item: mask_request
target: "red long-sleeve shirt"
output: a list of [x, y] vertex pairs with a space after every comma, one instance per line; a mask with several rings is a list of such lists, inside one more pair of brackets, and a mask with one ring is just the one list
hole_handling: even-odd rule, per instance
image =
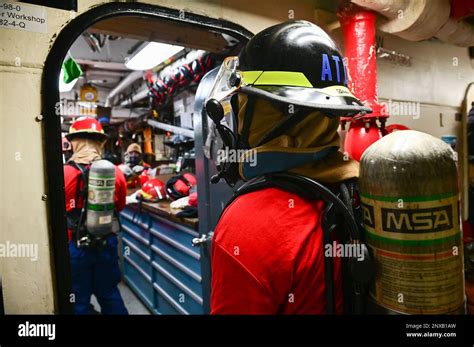
[[[77, 181], [80, 177], [80, 171], [72, 166], [70, 165], [64, 165], [65, 198], [66, 204], [66, 212], [68, 212], [75, 208], [81, 208], [83, 204], [83, 200], [82, 197], [79, 197], [79, 201], [75, 201], [76, 197]], [[115, 206], [118, 211], [122, 210], [125, 206], [127, 190], [127, 184], [124, 176], [121, 170], [115, 165], [115, 185], [114, 200]], [[80, 190], [82, 189], [85, 183], [81, 182]], [[71, 237], [71, 233], [69, 230], [69, 237]]]
[[[320, 201], [313, 202], [307, 201], [296, 195], [276, 188], [269, 188], [246, 194], [236, 199], [225, 211], [215, 230], [212, 248], [212, 277], [211, 314], [326, 314], [325, 280], [323, 236], [321, 218], [324, 203]], [[343, 313], [343, 302], [340, 259], [334, 259], [334, 268], [336, 313]]]

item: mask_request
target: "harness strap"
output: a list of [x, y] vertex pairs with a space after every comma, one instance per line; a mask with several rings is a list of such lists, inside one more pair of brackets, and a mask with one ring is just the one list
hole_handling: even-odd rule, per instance
[[[85, 213], [87, 206], [87, 190], [88, 172], [89, 170], [87, 166], [75, 163], [74, 161], [67, 162], [67, 164], [75, 168], [80, 172], [80, 176], [77, 180], [75, 202], [75, 208], [71, 210], [68, 216], [68, 222], [72, 227], [72, 237], [74, 241], [77, 241], [79, 235], [85, 218]], [[82, 206], [80, 209], [78, 206], [80, 197], [82, 197]], [[81, 182], [84, 182], [84, 186], [81, 190]]]

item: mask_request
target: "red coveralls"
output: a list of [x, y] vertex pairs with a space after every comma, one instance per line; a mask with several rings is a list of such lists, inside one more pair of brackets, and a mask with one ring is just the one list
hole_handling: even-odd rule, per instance
[[[324, 202], [320, 201], [310, 202], [292, 193], [276, 188], [267, 188], [240, 196], [226, 209], [215, 231], [212, 248], [212, 273], [211, 314], [326, 314], [325, 280], [323, 234], [321, 220]], [[340, 259], [334, 258], [335, 310], [338, 314], [343, 312], [343, 297]]]

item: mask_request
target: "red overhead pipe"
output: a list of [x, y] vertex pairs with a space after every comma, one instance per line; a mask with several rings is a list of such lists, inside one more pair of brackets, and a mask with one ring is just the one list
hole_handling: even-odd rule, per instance
[[376, 14], [375, 12], [363, 9], [355, 5], [348, 5], [338, 12], [343, 34], [345, 54], [347, 60], [348, 76], [348, 83], [351, 90], [363, 103], [371, 107], [374, 112], [366, 117], [380, 117], [380, 106], [378, 103], [376, 87], [376, 58], [375, 35], [375, 26]]
[[[362, 8], [349, 2], [338, 11], [338, 16], [340, 21], [344, 39], [345, 55], [347, 59], [348, 83], [350, 90], [365, 104], [372, 108], [373, 113], [365, 115], [354, 120], [345, 117], [340, 120], [344, 128], [346, 122], [350, 122], [350, 126], [345, 139], [344, 149], [352, 159], [359, 160], [366, 148], [383, 136], [383, 129], [386, 117], [388, 116], [381, 113], [381, 107], [378, 102], [376, 84], [376, 64], [375, 27], [376, 13]], [[377, 124], [377, 119], [381, 122], [381, 130]]]

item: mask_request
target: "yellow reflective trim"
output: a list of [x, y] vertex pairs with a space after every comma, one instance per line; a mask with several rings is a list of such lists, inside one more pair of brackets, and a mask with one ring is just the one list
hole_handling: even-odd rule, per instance
[[248, 85], [254, 84], [257, 79], [263, 72], [264, 71], [242, 71], [240, 72], [244, 83]]
[[151, 194], [149, 194], [143, 191], [142, 190], [140, 194], [146, 199], [152, 200], [151, 199], [153, 198]]
[[248, 85], [273, 85], [290, 86], [307, 87], [312, 88], [313, 86], [310, 82], [302, 72], [282, 71], [242, 71], [243, 82]]

